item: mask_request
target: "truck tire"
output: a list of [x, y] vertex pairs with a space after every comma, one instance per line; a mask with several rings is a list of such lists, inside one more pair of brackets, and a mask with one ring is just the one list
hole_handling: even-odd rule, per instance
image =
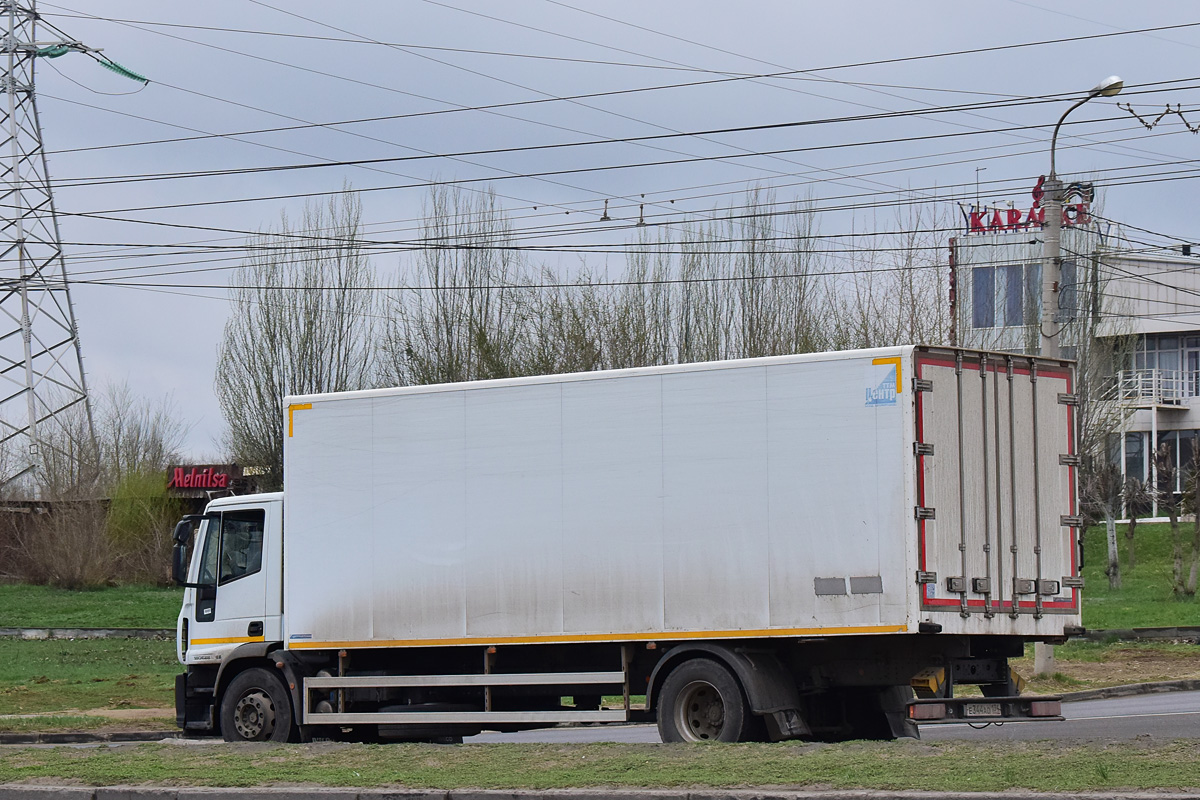
[[228, 742], [265, 741], [286, 742], [292, 740], [294, 727], [289, 693], [277, 675], [268, 669], [260, 668], [251, 668], [237, 675], [225, 691], [221, 703], [220, 716], [222, 737]]
[[738, 681], [732, 672], [722, 664], [707, 658], [693, 658], [681, 664], [671, 671], [663, 684], [658, 703], [657, 720], [660, 736], [664, 742], [688, 742], [711, 741], [735, 742], [752, 740], [756, 721]]

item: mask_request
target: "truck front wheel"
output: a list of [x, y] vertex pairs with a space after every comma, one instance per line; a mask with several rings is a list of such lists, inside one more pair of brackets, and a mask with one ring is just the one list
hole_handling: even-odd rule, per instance
[[226, 742], [264, 741], [286, 742], [292, 738], [293, 727], [293, 716], [288, 692], [278, 676], [265, 668], [251, 668], [237, 675], [224, 693], [221, 705], [221, 731]]
[[664, 681], [658, 703], [657, 719], [660, 736], [664, 742], [688, 742], [711, 741], [735, 742], [751, 740], [755, 719], [738, 681], [728, 668], [713, 660], [705, 658], [694, 658], [676, 667]]

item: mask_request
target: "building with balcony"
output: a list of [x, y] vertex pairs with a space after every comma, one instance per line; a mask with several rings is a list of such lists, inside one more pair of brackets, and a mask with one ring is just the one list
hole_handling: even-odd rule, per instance
[[[1200, 462], [1196, 454], [1200, 447], [1200, 258], [1114, 247], [1101, 225], [1091, 222], [1063, 228], [1063, 257], [1059, 309], [1055, 316], [1064, 357], [1079, 359], [1080, 384], [1106, 411], [1106, 441], [1111, 459], [1120, 464], [1125, 475], [1160, 484], [1153, 454], [1162, 446], [1177, 469], [1173, 490], [1180, 491], [1182, 478]], [[1042, 239], [1040, 226], [970, 233], [951, 240], [951, 302], [954, 343], [973, 348], [1038, 353], [1040, 341]]]

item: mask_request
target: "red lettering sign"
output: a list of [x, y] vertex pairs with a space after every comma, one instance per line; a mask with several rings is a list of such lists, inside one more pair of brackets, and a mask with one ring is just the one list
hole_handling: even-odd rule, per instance
[[192, 467], [189, 472], [182, 467], [174, 467], [168, 482], [168, 488], [221, 489], [228, 488], [229, 480], [229, 474], [225, 472], [220, 472], [211, 467], [199, 469]]
[[[1044, 227], [1045, 221], [1045, 208], [1036, 204], [1025, 213], [1016, 208], [984, 210], [971, 210], [968, 214], [968, 233], [978, 234], [1014, 232]], [[1063, 204], [1061, 221], [1062, 227], [1074, 227], [1089, 224], [1091, 220], [1089, 203]]]

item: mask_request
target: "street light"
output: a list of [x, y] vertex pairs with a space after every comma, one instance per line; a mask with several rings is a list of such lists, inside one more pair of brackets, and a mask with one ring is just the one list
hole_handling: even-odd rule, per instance
[[1061, 225], [1063, 209], [1062, 183], [1057, 178], [1055, 160], [1058, 133], [1067, 116], [1073, 111], [1093, 98], [1101, 96], [1110, 97], [1117, 95], [1123, 89], [1123, 80], [1116, 76], [1110, 76], [1091, 89], [1086, 96], [1076, 102], [1063, 113], [1053, 131], [1050, 152], [1050, 173], [1043, 185], [1043, 206], [1045, 213], [1042, 288], [1042, 302], [1040, 323], [1041, 341], [1041, 355], [1052, 358], [1060, 358], [1059, 328], [1060, 324], [1057, 318], [1061, 259]]
[[[1063, 113], [1053, 130], [1050, 152], [1050, 173], [1043, 185], [1043, 206], [1046, 216], [1044, 230], [1042, 305], [1040, 322], [1041, 356], [1058, 359], [1061, 355], [1059, 337], [1061, 324], [1058, 318], [1061, 257], [1060, 240], [1063, 205], [1062, 186], [1056, 175], [1055, 158], [1058, 133], [1067, 116], [1081, 105], [1098, 96], [1110, 97], [1119, 94], [1123, 87], [1123, 80], [1116, 76], [1110, 76], [1091, 89], [1086, 96], [1076, 102]], [[1034, 671], [1037, 676], [1054, 673], [1054, 650], [1052, 645], [1036, 641], [1034, 648]]]

